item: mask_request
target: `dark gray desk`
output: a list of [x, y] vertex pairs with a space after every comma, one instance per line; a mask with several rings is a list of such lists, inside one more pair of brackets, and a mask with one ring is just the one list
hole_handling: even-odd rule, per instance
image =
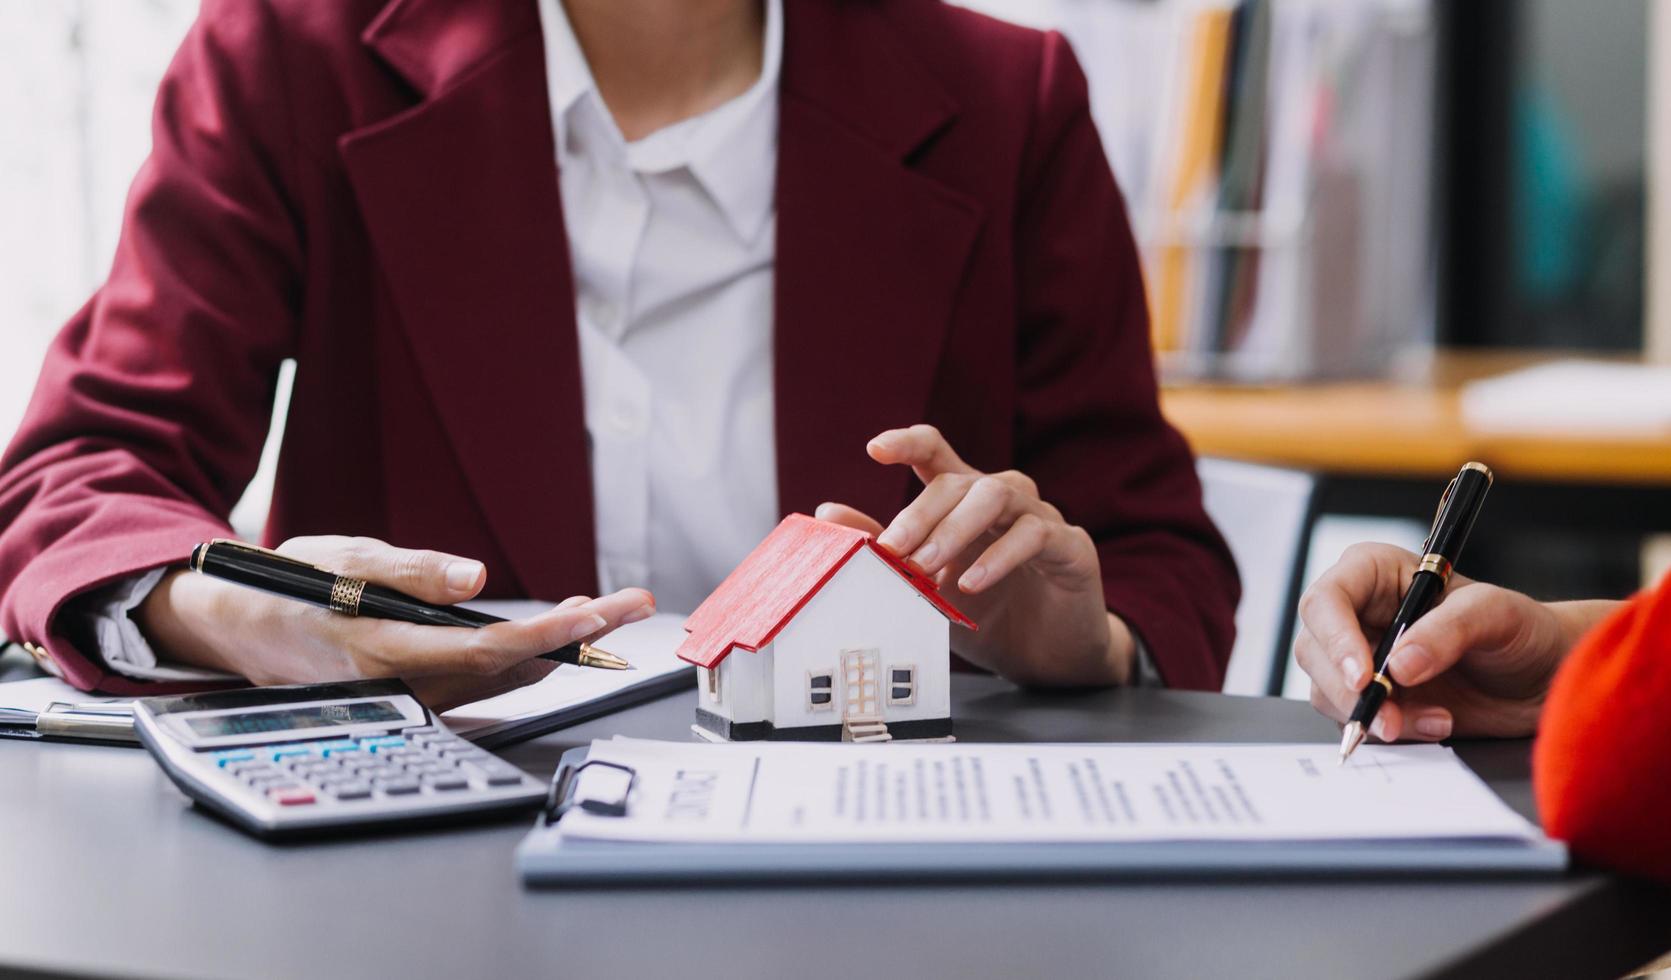
[[[1660, 891], [1588, 872], [1548, 881], [1216, 884], [1175, 882], [1112, 885], [867, 888], [804, 887], [530, 893], [518, 886], [510, 854], [527, 823], [277, 848], [255, 842], [192, 809], [138, 750], [0, 742], [0, 965], [53, 972], [182, 977], [602, 977], [755, 978], [1155, 976], [1203, 977], [1516, 976], [1615, 977], [1671, 946], [1671, 901]], [[995, 678], [957, 677], [954, 701], [962, 740], [1336, 740], [1336, 730], [1303, 704], [1196, 694], [1116, 691], [1054, 696], [1019, 693]], [[506, 756], [534, 772], [549, 773], [562, 750], [604, 735], [685, 738], [695, 696], [682, 694], [508, 750]], [[1469, 746], [1463, 753], [1514, 806], [1530, 813], [1526, 743]]]

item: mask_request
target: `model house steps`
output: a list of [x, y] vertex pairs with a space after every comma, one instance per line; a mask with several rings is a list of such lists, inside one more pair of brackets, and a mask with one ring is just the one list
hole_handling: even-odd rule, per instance
[[862, 718], [848, 718], [843, 723], [843, 741], [856, 742], [884, 742], [892, 740], [892, 736], [888, 731], [886, 725], [880, 717], [866, 717]]

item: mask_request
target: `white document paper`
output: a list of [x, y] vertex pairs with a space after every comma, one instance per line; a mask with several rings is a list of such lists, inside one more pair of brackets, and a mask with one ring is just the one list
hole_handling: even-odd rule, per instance
[[[684, 637], [683, 616], [659, 614], [638, 623], [623, 626], [598, 641], [598, 646], [627, 659], [636, 669], [619, 671], [563, 665], [540, 682], [501, 695], [455, 708], [440, 716], [448, 728], [459, 735], [478, 738], [532, 719], [572, 710], [593, 701], [623, 693], [637, 686], [663, 681], [669, 674], [691, 671], [694, 685], [694, 668], [673, 654]], [[551, 608], [551, 603], [517, 600], [467, 603], [473, 609], [506, 618], [528, 617]]]
[[[593, 743], [588, 758], [630, 766], [636, 771], [626, 816], [599, 815], [576, 806], [561, 821], [563, 837], [619, 841], [713, 843], [767, 842], [794, 843], [1280, 841], [1455, 839], [1534, 839], [1539, 831], [1507, 806], [1447, 748], [1433, 745], [1362, 747], [1344, 767], [1337, 766], [1337, 747], [1317, 744], [1023, 744], [881, 745], [819, 744], [701, 745], [619, 739]], [[618, 800], [623, 777], [595, 766], [581, 775], [576, 799]]]

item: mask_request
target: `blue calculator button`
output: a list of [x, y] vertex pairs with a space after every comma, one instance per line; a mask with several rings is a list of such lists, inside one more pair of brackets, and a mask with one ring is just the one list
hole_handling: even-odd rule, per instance
[[211, 756], [216, 760], [218, 766], [222, 768], [234, 763], [250, 761], [255, 759], [254, 752], [247, 750], [230, 750], [215, 753]]
[[291, 747], [277, 748], [272, 751], [270, 757], [272, 761], [276, 762], [286, 758], [313, 755], [313, 747], [305, 746]]
[[405, 747], [407, 743], [405, 738], [398, 736], [385, 736], [364, 739], [360, 740], [360, 746], [368, 751], [379, 752]]
[[357, 751], [359, 747], [358, 743], [350, 739], [320, 742], [316, 746], [324, 757], [329, 758], [335, 755]]

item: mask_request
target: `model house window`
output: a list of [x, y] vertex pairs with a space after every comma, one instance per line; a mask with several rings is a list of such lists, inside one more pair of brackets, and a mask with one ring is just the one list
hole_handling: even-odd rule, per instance
[[916, 670], [914, 666], [890, 666], [887, 704], [893, 705], [914, 705], [916, 693]]
[[717, 704], [720, 700], [721, 690], [720, 692], [719, 670], [715, 668], [703, 668], [706, 690], [711, 700]]
[[807, 673], [807, 704], [809, 711], [833, 710], [833, 686], [834, 671], [821, 673]]

